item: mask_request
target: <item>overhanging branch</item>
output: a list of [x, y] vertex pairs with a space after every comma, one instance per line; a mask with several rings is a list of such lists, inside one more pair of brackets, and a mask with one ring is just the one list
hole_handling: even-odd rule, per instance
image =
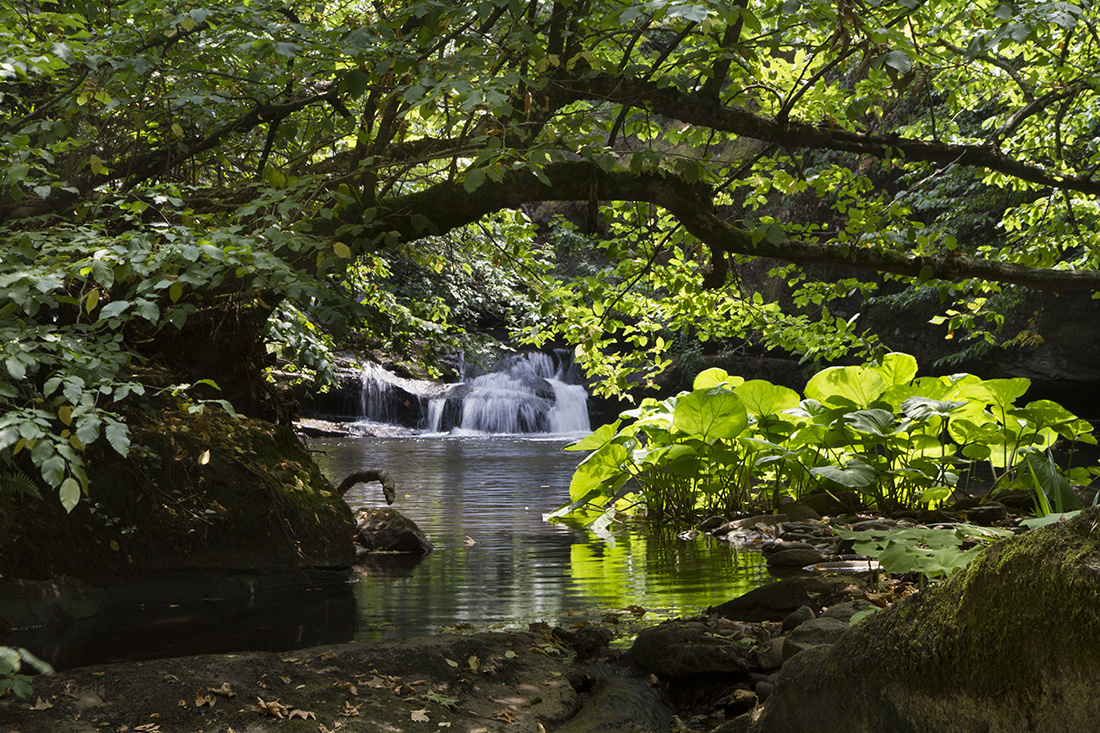
[[[660, 205], [678, 219], [691, 234], [709, 246], [714, 253], [763, 257], [801, 264], [818, 264], [861, 269], [916, 278], [957, 281], [974, 278], [1047, 290], [1100, 290], [1100, 270], [1054, 270], [950, 254], [936, 257], [907, 255], [896, 251], [867, 248], [844, 248], [840, 245], [790, 241], [777, 243], [753, 241], [752, 233], [721, 220], [712, 203], [713, 195], [708, 187], [700, 184], [688, 185], [675, 176], [656, 172], [603, 171], [597, 164], [585, 161], [552, 163], [542, 170], [549, 182], [549, 186], [528, 170], [511, 170], [499, 181], [487, 180], [472, 192], [465, 191], [461, 182], [439, 183], [422, 191], [380, 201], [376, 218], [363, 222], [367, 227], [366, 238], [380, 238], [388, 233], [410, 242], [430, 234], [442, 234], [501, 210], [518, 208], [521, 204], [542, 201], [574, 201], [587, 199], [593, 183], [597, 186], [602, 200], [641, 201]], [[423, 231], [423, 218], [430, 211], [431, 231]]]

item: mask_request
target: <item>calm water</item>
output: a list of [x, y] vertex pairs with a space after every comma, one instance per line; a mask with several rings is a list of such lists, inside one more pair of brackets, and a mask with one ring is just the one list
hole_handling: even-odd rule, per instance
[[[505, 437], [352, 438], [311, 441], [319, 465], [337, 482], [354, 469], [386, 468], [398, 484], [396, 507], [429, 534], [438, 549], [425, 557], [375, 556], [354, 583], [315, 591], [284, 592], [224, 601], [217, 598], [197, 598], [192, 602], [123, 607], [71, 624], [37, 627], [8, 633], [0, 642], [25, 647], [61, 669], [95, 663], [258, 649], [282, 651], [315, 645], [433, 633], [455, 624], [523, 627], [532, 621], [564, 622], [570, 611], [594, 612], [636, 605], [661, 613], [645, 617], [690, 613], [741, 594], [769, 580], [759, 553], [739, 552], [705, 537], [690, 541], [621, 528], [603, 540], [585, 530], [547, 523], [541, 517], [566, 501], [571, 473], [582, 455], [560, 451], [566, 441]], [[379, 484], [358, 485], [346, 497], [352, 506], [385, 506]]]
[[[364, 640], [429, 633], [461, 622], [517, 624], [562, 618], [572, 609], [640, 607], [686, 613], [731, 599], [769, 580], [759, 553], [740, 552], [706, 537], [690, 541], [621, 528], [604, 540], [587, 531], [543, 521], [542, 516], [566, 502], [571, 474], [582, 455], [560, 450], [567, 440], [493, 436], [489, 437], [418, 436], [414, 437], [325, 439], [310, 442], [320, 466], [335, 483], [354, 470], [384, 467], [396, 481], [399, 495], [393, 506], [417, 523], [437, 547], [419, 563], [390, 556], [366, 571], [354, 587], [357, 609], [357, 639]], [[386, 506], [379, 485], [374, 483], [355, 486], [345, 497], [353, 508]]]

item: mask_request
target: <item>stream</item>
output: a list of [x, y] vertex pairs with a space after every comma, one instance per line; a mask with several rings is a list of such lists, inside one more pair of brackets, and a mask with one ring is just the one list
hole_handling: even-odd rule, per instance
[[[423, 559], [398, 556], [373, 556], [352, 587], [356, 601], [356, 639], [363, 641], [431, 633], [461, 623], [523, 627], [531, 621], [564, 622], [572, 611], [640, 606], [661, 616], [686, 614], [728, 600], [770, 580], [759, 552], [738, 551], [705, 535], [686, 542], [669, 533], [642, 531], [641, 527], [615, 527], [603, 538], [584, 529], [542, 519], [567, 500], [570, 477], [582, 454], [560, 450], [569, 440], [560, 436], [421, 435], [417, 436], [322, 439], [310, 441], [319, 465], [335, 483], [356, 469], [385, 468], [398, 484], [394, 507], [417, 523], [437, 548]], [[345, 497], [353, 508], [386, 506], [378, 483], [356, 485]]]

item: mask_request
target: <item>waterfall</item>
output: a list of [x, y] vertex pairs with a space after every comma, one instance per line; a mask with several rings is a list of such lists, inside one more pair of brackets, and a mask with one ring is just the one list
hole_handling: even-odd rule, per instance
[[553, 355], [537, 352], [511, 357], [500, 364], [495, 371], [452, 386], [446, 393], [428, 401], [423, 426], [426, 431], [434, 433], [455, 431], [498, 434], [513, 433], [567, 433], [588, 431], [587, 393], [582, 386], [572, 383], [578, 375], [569, 352], [563, 351]]

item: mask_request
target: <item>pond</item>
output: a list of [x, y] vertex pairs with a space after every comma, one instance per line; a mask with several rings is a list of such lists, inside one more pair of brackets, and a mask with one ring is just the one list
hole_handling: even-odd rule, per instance
[[[728, 600], [770, 580], [759, 552], [738, 551], [705, 535], [687, 542], [670, 533], [643, 532], [641, 528], [619, 527], [603, 539], [583, 529], [543, 521], [543, 516], [567, 501], [571, 473], [583, 455], [560, 450], [567, 440], [560, 437], [439, 435], [428, 436], [343, 438], [310, 441], [317, 462], [335, 483], [354, 470], [385, 467], [398, 485], [394, 507], [417, 523], [437, 548], [419, 562], [390, 555], [364, 569], [353, 588], [357, 606], [355, 639], [364, 640], [438, 632], [442, 627], [465, 623], [521, 626], [535, 620], [564, 621], [572, 610], [638, 606], [664, 614], [685, 614]], [[379, 484], [358, 484], [345, 497], [353, 508], [386, 506]]]

